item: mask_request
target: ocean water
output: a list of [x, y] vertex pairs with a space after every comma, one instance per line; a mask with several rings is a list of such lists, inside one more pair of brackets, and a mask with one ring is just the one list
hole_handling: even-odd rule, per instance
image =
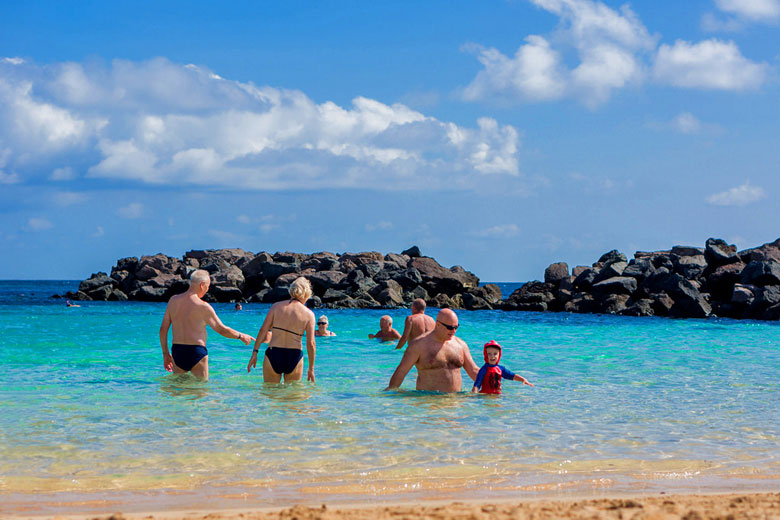
[[[494, 338], [504, 346], [502, 364], [533, 381], [535, 388], [505, 380], [501, 397], [472, 395], [465, 371], [463, 392], [449, 396], [414, 392], [414, 368], [398, 392], [383, 391], [402, 354], [391, 344], [366, 339], [386, 312], [400, 330], [408, 310], [327, 310], [334, 337], [317, 339], [316, 384], [264, 385], [261, 370], [246, 374], [250, 346], [209, 333], [210, 381], [165, 373], [157, 334], [165, 304], [133, 302], [84, 302], [76, 309], [48, 296], [76, 288], [77, 282], [0, 282], [0, 505], [0, 512], [52, 513], [64, 504], [89, 511], [94, 497], [136, 507], [284, 505], [291, 502], [356, 501], [497, 497], [741, 489], [778, 489], [780, 482], [780, 330], [777, 323], [724, 320], [681, 320], [556, 313], [510, 313], [499, 311], [459, 311], [459, 336], [467, 342], [478, 365], [482, 363], [482, 344]], [[269, 305], [248, 304], [238, 313], [228, 304], [214, 305], [225, 324], [255, 336]]]

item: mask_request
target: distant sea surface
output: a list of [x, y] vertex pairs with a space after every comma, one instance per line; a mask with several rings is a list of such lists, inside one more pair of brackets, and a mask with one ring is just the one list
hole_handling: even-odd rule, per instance
[[[492, 338], [504, 345], [502, 364], [534, 382], [534, 388], [505, 380], [501, 397], [471, 395], [466, 373], [461, 394], [441, 395], [413, 392], [416, 372], [411, 371], [399, 392], [383, 392], [402, 355], [392, 344], [368, 340], [383, 314], [390, 314], [399, 330], [409, 310], [326, 310], [335, 337], [317, 339], [316, 384], [263, 385], [261, 371], [245, 372], [251, 348], [211, 332], [209, 338], [210, 381], [202, 383], [189, 376], [173, 376], [164, 372], [157, 333], [165, 304], [136, 302], [80, 302], [81, 308], [68, 308], [50, 295], [77, 289], [76, 281], [0, 282], [0, 513], [56, 514], [60, 503], [80, 504], [87, 513], [95, 495], [141, 508], [151, 503], [168, 507], [209, 507], [217, 503], [238, 507], [333, 502], [599, 494], [630, 492], [708, 491], [780, 488], [780, 329], [776, 323], [716, 319], [696, 320], [492, 311], [459, 311], [459, 336], [467, 342], [477, 363], [482, 365], [482, 345]], [[269, 306], [249, 303], [239, 313], [229, 304], [214, 304], [223, 321], [233, 328], [256, 335]], [[500, 284], [505, 297], [522, 284]]]

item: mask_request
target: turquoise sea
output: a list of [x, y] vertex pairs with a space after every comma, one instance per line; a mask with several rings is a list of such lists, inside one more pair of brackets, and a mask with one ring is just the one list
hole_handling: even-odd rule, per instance
[[[85, 302], [76, 309], [48, 296], [76, 288], [77, 282], [14, 282], [0, 282], [0, 513], [50, 514], [110, 507], [125, 511], [146, 509], [270, 506], [305, 503], [565, 495], [780, 489], [780, 328], [777, 323], [725, 320], [681, 320], [556, 313], [459, 312], [459, 333], [481, 365], [483, 343], [494, 338], [504, 345], [502, 364], [535, 382], [535, 389], [505, 380], [502, 397], [471, 395], [466, 372], [462, 394], [442, 395], [414, 392], [414, 369], [399, 392], [383, 392], [402, 354], [393, 345], [366, 339], [386, 312], [400, 329], [408, 310], [327, 310], [330, 326], [339, 336], [317, 339], [316, 384], [263, 385], [261, 371], [246, 374], [250, 348], [212, 332], [209, 337], [210, 381], [165, 373], [157, 335], [164, 304], [132, 302]], [[226, 325], [255, 335], [269, 306], [248, 303], [240, 313], [227, 304], [214, 305]]]

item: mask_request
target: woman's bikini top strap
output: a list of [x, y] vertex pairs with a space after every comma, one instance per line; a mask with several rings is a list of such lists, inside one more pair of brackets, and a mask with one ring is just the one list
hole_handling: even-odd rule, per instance
[[295, 332], [281, 327], [273, 326], [272, 329], [274, 329], [284, 331], [293, 334], [297, 336], [303, 336], [303, 333], [297, 333]]

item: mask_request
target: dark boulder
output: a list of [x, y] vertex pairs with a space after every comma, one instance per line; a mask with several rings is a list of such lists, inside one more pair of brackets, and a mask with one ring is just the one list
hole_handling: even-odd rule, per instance
[[746, 265], [741, 274], [741, 283], [760, 286], [771, 285], [780, 285], [780, 263], [773, 260], [767, 261], [758, 261], [754, 260]]
[[704, 254], [707, 262], [711, 269], [714, 269], [720, 266], [740, 261], [737, 254], [737, 250], [736, 246], [727, 244], [724, 240], [721, 239], [709, 238], [706, 242]]
[[144, 285], [134, 291], [128, 295], [130, 299], [143, 301], [158, 302], [167, 301], [168, 291], [166, 288], [158, 288]]
[[593, 285], [592, 290], [593, 295], [598, 299], [603, 299], [615, 294], [630, 295], [636, 291], [638, 286], [636, 278], [617, 276], [597, 283]]
[[318, 271], [312, 274], [307, 275], [306, 277], [311, 283], [313, 290], [316, 295], [322, 295], [327, 289], [339, 287], [347, 276], [342, 272], [334, 270], [327, 271]]
[[565, 303], [563, 311], [575, 313], [593, 313], [597, 312], [598, 306], [592, 295], [585, 293], [574, 293], [569, 301]]
[[674, 272], [689, 280], [694, 280], [699, 278], [704, 272], [708, 266], [704, 254], [692, 255], [686, 255], [682, 256], [673, 252], [670, 256]]
[[601, 256], [597, 262], [592, 265], [596, 266], [598, 264], [605, 265], [609, 263], [618, 261], [623, 262], [627, 262], [626, 256], [617, 250], [611, 250]]
[[424, 288], [431, 294], [445, 293], [450, 296], [462, 293], [467, 287], [475, 287], [479, 284], [474, 282], [475, 277], [466, 275], [462, 272], [444, 268], [433, 259], [426, 257], [417, 257], [410, 260], [409, 267], [417, 269], [422, 278]]
[[688, 280], [676, 273], [669, 273], [664, 269], [660, 269], [642, 283], [642, 288], [645, 293], [649, 294], [666, 293], [675, 303], [669, 311], [669, 316], [702, 318], [710, 315], [712, 311], [711, 307], [696, 287]]
[[631, 297], [627, 294], [610, 294], [604, 299], [597, 301], [597, 304], [600, 312], [606, 314], [618, 314], [622, 312], [626, 309], [626, 304]]
[[411, 258], [416, 258], [421, 256], [421, 254], [420, 250], [418, 246], [413, 246], [408, 249], [401, 252], [403, 253], [400, 254], [407, 256]]
[[623, 271], [622, 276], [628, 276], [636, 279], [639, 283], [655, 272], [656, 268], [653, 265], [651, 260], [647, 258], [641, 258], [637, 259], [633, 259]]
[[560, 283], [560, 281], [569, 277], [569, 272], [568, 265], [564, 262], [559, 262], [549, 265], [546, 269], [544, 275], [544, 279], [545, 283], [551, 283], [556, 284]]
[[235, 302], [242, 301], [244, 298], [242, 291], [238, 287], [230, 286], [212, 285], [209, 290], [209, 293], [219, 302]]
[[400, 286], [395, 285], [398, 287], [389, 287], [384, 289], [375, 296], [375, 300], [381, 305], [385, 307], [399, 307], [404, 303], [402, 294], [399, 290]]
[[471, 293], [465, 293], [462, 295], [463, 301], [463, 305], [465, 309], [470, 310], [487, 310], [492, 309], [492, 306], [483, 298]]
[[608, 279], [622, 276], [623, 272], [628, 264], [624, 261], [619, 260], [606, 263], [597, 273], [592, 283], [595, 285], [603, 281]]
[[421, 273], [415, 268], [410, 268], [397, 272], [393, 278], [398, 283], [406, 290], [409, 290], [422, 284], [423, 280]]
[[708, 292], [716, 299], [721, 300], [725, 300], [730, 299], [732, 289], [736, 283], [740, 282], [741, 278], [741, 273], [746, 265], [738, 262], [724, 265], [718, 267], [711, 273], [707, 277], [703, 287]]
[[118, 283], [115, 280], [111, 278], [104, 272], [97, 272], [99, 273], [94, 273], [86, 280], [80, 282], [78, 290], [85, 293], [89, 293], [108, 285], [110, 289]]
[[587, 268], [580, 273], [574, 280], [573, 284], [575, 289], [583, 290], [584, 291], [589, 291], [593, 284], [598, 274], [598, 271], [592, 268]]
[[619, 312], [621, 315], [628, 316], [642, 317], [647, 316], [654, 316], [655, 313], [653, 307], [653, 300], [645, 297], [644, 299], [630, 300], [626, 303], [626, 308]]
[[400, 268], [407, 268], [410, 258], [408, 255], [400, 255], [393, 253], [388, 253], [384, 258], [384, 263], [391, 263], [396, 265]]
[[703, 256], [705, 249], [692, 246], [679, 246], [674, 246], [670, 252], [670, 256], [675, 255], [679, 257], [690, 256]]

